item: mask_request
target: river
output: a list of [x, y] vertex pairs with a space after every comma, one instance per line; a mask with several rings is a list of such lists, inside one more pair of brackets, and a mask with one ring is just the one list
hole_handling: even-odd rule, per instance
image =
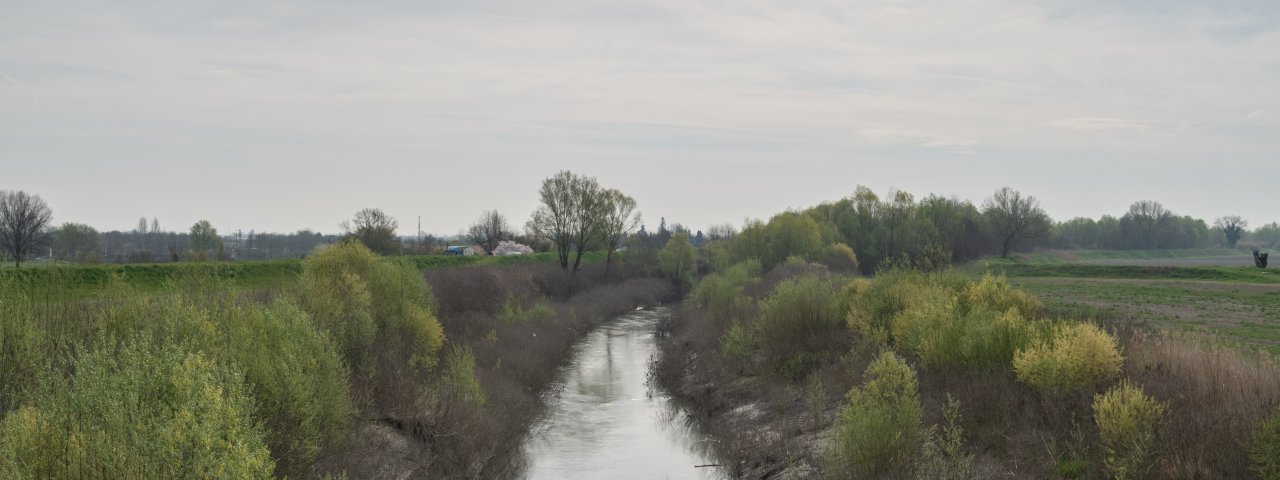
[[650, 361], [657, 348], [654, 334], [657, 323], [672, 312], [665, 308], [632, 311], [604, 324], [575, 345], [570, 363], [562, 370], [559, 381], [560, 394], [554, 398], [545, 422], [526, 444], [526, 478], [532, 480], [589, 479], [713, 479], [722, 478], [709, 455], [708, 439], [687, 427], [671, 403], [671, 398], [657, 387], [651, 389], [645, 384]]

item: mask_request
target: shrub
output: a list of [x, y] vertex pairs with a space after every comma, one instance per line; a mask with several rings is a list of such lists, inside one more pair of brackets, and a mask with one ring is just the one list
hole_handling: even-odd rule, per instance
[[840, 313], [832, 282], [813, 275], [806, 275], [780, 283], [771, 295], [762, 302], [760, 316], [751, 326], [766, 364], [775, 372], [791, 377], [800, 377], [809, 370], [823, 352], [834, 334], [842, 328]]
[[333, 338], [349, 365], [361, 370], [372, 365], [371, 346], [378, 339], [384, 358], [406, 358], [411, 367], [424, 368], [433, 365], [438, 351], [444, 340], [443, 330], [435, 316], [436, 303], [431, 291], [421, 276], [411, 265], [380, 258], [358, 242], [346, 242], [318, 251], [306, 260], [302, 277], [301, 303], [317, 324]]
[[921, 453], [917, 460], [915, 476], [920, 479], [961, 480], [973, 478], [974, 455], [964, 451], [964, 432], [959, 423], [961, 419], [960, 403], [948, 394], [944, 409], [945, 424], [931, 426], [924, 432]]
[[852, 248], [843, 243], [835, 243], [824, 248], [822, 262], [824, 264], [836, 271], [847, 272], [853, 272], [857, 270], [858, 266], [858, 260], [856, 255]]
[[246, 381], [256, 402], [258, 416], [266, 427], [266, 441], [283, 474], [302, 477], [322, 448], [339, 438], [347, 429], [353, 408], [348, 381], [348, 371], [329, 338], [314, 327], [309, 317], [295, 306], [280, 299], [268, 306], [252, 305], [232, 318], [233, 338], [242, 339], [231, 343], [232, 357], [244, 371]]
[[1012, 286], [1008, 284], [1005, 276], [994, 276], [988, 273], [977, 282], [970, 285], [964, 293], [965, 304], [970, 307], [981, 306], [996, 312], [1005, 312], [1013, 308], [1025, 318], [1033, 318], [1043, 307], [1042, 303], [1033, 295]]
[[1274, 413], [1259, 426], [1248, 445], [1249, 454], [1253, 464], [1253, 468], [1264, 480], [1280, 480], [1280, 406]]
[[713, 319], [722, 320], [728, 320], [740, 315], [750, 304], [750, 299], [742, 294], [744, 287], [758, 281], [761, 271], [760, 263], [756, 260], [749, 260], [739, 263], [720, 273], [713, 273], [703, 278], [693, 290], [692, 297], [696, 304], [706, 309]]
[[827, 458], [835, 473], [854, 478], [877, 478], [905, 468], [920, 447], [922, 412], [915, 373], [901, 358], [891, 352], [885, 351], [869, 366], [867, 372], [868, 380], [863, 386], [851, 389], [847, 396], [849, 404], [841, 410]]
[[890, 338], [891, 323], [895, 316], [910, 306], [910, 302], [918, 295], [917, 291], [924, 287], [926, 279], [922, 273], [906, 270], [891, 270], [879, 274], [854, 301], [846, 319], [849, 327], [866, 338], [887, 343]]
[[175, 348], [148, 349], [138, 345], [127, 345], [114, 357], [112, 349], [96, 350], [77, 359], [70, 379], [46, 370], [34, 400], [0, 422], [0, 477], [15, 478], [270, 478], [274, 467], [259, 426], [253, 422], [253, 404], [235, 370], [220, 366], [201, 354], [184, 353]]
[[1099, 430], [1099, 435], [1104, 451], [1104, 464], [1114, 477], [1121, 480], [1141, 476], [1149, 466], [1157, 428], [1168, 406], [1144, 394], [1141, 389], [1125, 381], [1104, 393], [1095, 396], [1093, 403], [1094, 418]]
[[446, 388], [457, 401], [472, 408], [478, 408], [484, 406], [486, 399], [484, 391], [475, 375], [475, 359], [469, 347], [455, 345], [448, 351], [443, 380]]
[[1118, 375], [1123, 362], [1116, 339], [1092, 324], [1086, 323], [1057, 324], [1050, 335], [1014, 355], [1013, 363], [1018, 379], [1041, 390], [1052, 391], [1068, 391], [1102, 383]]
[[897, 351], [918, 357], [926, 366], [938, 368], [1007, 368], [1017, 351], [1025, 347], [1033, 336], [1034, 326], [1013, 307], [1001, 314], [982, 305], [966, 307], [964, 303], [965, 296], [956, 293], [968, 291], [970, 284], [952, 282], [950, 276], [933, 275], [909, 288], [904, 288], [894, 293], [894, 301], [901, 302], [902, 308], [891, 320], [887, 334], [880, 338], [888, 340]]
[[740, 323], [734, 323], [720, 339], [721, 351], [723, 355], [743, 361], [748, 360], [757, 348], [756, 338], [749, 329], [745, 327]]

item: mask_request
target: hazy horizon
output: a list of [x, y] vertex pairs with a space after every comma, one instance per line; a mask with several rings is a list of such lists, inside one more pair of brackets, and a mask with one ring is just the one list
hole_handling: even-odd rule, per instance
[[829, 1], [772, 3], [702, 1], [600, 2], [567, 0], [550, 2], [386, 3], [373, 4], [232, 2], [213, 5], [69, 2], [14, 4], [0, 21], [0, 190], [23, 190], [46, 199], [58, 224], [77, 221], [104, 230], [131, 230], [139, 217], [158, 218], [163, 230], [186, 231], [195, 220], [208, 219], [219, 231], [332, 232], [360, 208], [381, 208], [399, 220], [401, 235], [413, 235], [420, 214], [423, 232], [454, 235], [490, 208], [501, 211], [518, 228], [535, 208], [540, 180], [566, 168], [634, 196], [650, 230], [662, 216], [696, 230], [839, 199], [864, 184], [883, 196], [889, 189], [956, 197], [978, 203], [1004, 185], [1036, 197], [1055, 220], [1123, 214], [1134, 200], [1155, 199], [1177, 214], [1206, 219], [1241, 214], [1252, 227], [1279, 220], [1276, 180], [1280, 173], [1280, 5], [1259, 0], [1202, 6], [1192, 2], [900, 2], [884, 5]]

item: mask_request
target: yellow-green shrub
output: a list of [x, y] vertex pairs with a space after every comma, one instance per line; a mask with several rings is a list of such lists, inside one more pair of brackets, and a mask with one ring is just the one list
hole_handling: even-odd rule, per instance
[[1050, 335], [1016, 354], [1012, 360], [1018, 379], [1042, 390], [1055, 391], [1073, 390], [1108, 381], [1119, 374], [1123, 361], [1116, 338], [1090, 323], [1067, 323], [1054, 326]]
[[[334, 272], [312, 271], [305, 270], [300, 282], [300, 303], [316, 322], [334, 341], [348, 364], [358, 368], [365, 368], [369, 362], [367, 354], [376, 334], [376, 327], [373, 317], [373, 301], [367, 285], [356, 273], [341, 271]], [[323, 252], [334, 251], [340, 247], [331, 247]], [[321, 256], [317, 253], [312, 259]]]
[[964, 300], [966, 305], [970, 307], [980, 306], [996, 312], [1005, 312], [1013, 308], [1025, 318], [1033, 318], [1042, 309], [1042, 304], [1036, 297], [1009, 284], [1004, 276], [994, 276], [988, 273], [983, 276], [979, 281], [971, 284], [964, 292]]
[[1280, 406], [1274, 413], [1260, 425], [1254, 433], [1248, 445], [1250, 457], [1253, 463], [1253, 469], [1265, 480], [1280, 480]]
[[304, 263], [300, 296], [303, 307], [335, 341], [349, 364], [361, 370], [372, 364], [371, 348], [376, 339], [380, 344], [379, 351], [390, 357], [403, 356], [410, 366], [424, 368], [433, 365], [438, 351], [444, 340], [443, 330], [435, 316], [436, 303], [429, 287], [419, 273], [410, 266], [379, 257], [357, 242], [347, 242], [314, 252]]
[[851, 272], [857, 270], [859, 264], [857, 257], [853, 249], [844, 243], [834, 243], [824, 248], [823, 254], [822, 263], [831, 267], [837, 271]]
[[894, 317], [910, 306], [912, 301], [927, 284], [926, 276], [918, 272], [900, 269], [887, 271], [880, 274], [864, 289], [853, 303], [846, 316], [848, 327], [866, 338], [887, 343], [891, 336], [891, 325]]
[[156, 349], [138, 345], [126, 345], [116, 355], [113, 349], [101, 349], [77, 358], [71, 378], [49, 371], [43, 374], [32, 401], [0, 422], [0, 478], [270, 478], [274, 467], [260, 428], [253, 420], [253, 402], [243, 387], [240, 374], [200, 354], [185, 353], [174, 347]]
[[317, 330], [304, 312], [288, 302], [277, 301], [268, 306], [250, 305], [232, 319], [229, 325], [234, 331], [231, 337], [241, 339], [230, 344], [231, 356], [244, 372], [246, 381], [257, 406], [258, 417], [266, 427], [266, 440], [281, 472], [286, 475], [303, 476], [322, 448], [336, 440], [347, 430], [353, 410], [347, 369], [331, 341], [321, 331]]
[[475, 375], [475, 360], [472, 352], [469, 347], [455, 345], [447, 351], [443, 381], [448, 393], [458, 401], [473, 408], [479, 408], [487, 402], [484, 391]]
[[1104, 464], [1113, 477], [1120, 480], [1142, 476], [1149, 466], [1157, 429], [1167, 409], [1167, 404], [1157, 401], [1143, 393], [1141, 389], [1125, 381], [1104, 393], [1096, 395], [1093, 402], [1094, 420], [1097, 425], [1104, 453]]
[[704, 277], [693, 290], [692, 297], [696, 304], [706, 309], [713, 319], [726, 320], [739, 316], [749, 307], [750, 299], [742, 295], [743, 288], [753, 283], [759, 279], [761, 268], [760, 261], [752, 259], [738, 263], [724, 271], [710, 274]]
[[886, 350], [867, 368], [868, 381], [862, 386], [851, 389], [847, 395], [849, 404], [841, 410], [827, 456], [829, 468], [836, 476], [852, 478], [879, 478], [907, 467], [921, 445], [923, 412], [919, 398], [918, 385], [914, 371], [900, 357]]

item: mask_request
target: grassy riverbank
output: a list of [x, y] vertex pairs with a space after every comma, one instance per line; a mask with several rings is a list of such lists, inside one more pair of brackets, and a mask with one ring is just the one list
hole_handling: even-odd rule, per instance
[[540, 396], [573, 340], [596, 323], [641, 304], [655, 304], [671, 293], [668, 282], [644, 278], [644, 267], [622, 258], [609, 279], [602, 278], [603, 265], [591, 261], [573, 278], [539, 254], [516, 260], [431, 260], [377, 257], [356, 244], [326, 249], [303, 261], [113, 266], [9, 270], [0, 275], [0, 472], [5, 478], [124, 477], [305, 477], [334, 474], [352, 477], [428, 475], [434, 478], [486, 478], [518, 467], [517, 446], [541, 407]]
[[[768, 272], [740, 266], [707, 276], [668, 326], [655, 376], [682, 401], [694, 421], [717, 439], [723, 462], [732, 475], [755, 478], [1257, 478], [1269, 465], [1263, 458], [1277, 445], [1264, 426], [1280, 423], [1280, 367], [1274, 357], [1196, 333], [1147, 329], [1144, 312], [1076, 306], [1017, 287], [1025, 282], [1059, 282], [1063, 277], [992, 277], [966, 271], [942, 273], [892, 271], [868, 280], [833, 274], [821, 266], [792, 263]], [[1152, 305], [1187, 295], [1166, 284], [1122, 289]], [[1214, 297], [1218, 306], [1227, 298], [1246, 303], [1269, 296], [1231, 293]], [[1221, 289], [1271, 287], [1236, 281], [1211, 283]], [[1052, 283], [1038, 283], [1044, 291], [1082, 299]], [[1115, 430], [1116, 415], [1133, 415], [1131, 426]], [[1086, 278], [1090, 282], [1132, 282], [1108, 278]]]

